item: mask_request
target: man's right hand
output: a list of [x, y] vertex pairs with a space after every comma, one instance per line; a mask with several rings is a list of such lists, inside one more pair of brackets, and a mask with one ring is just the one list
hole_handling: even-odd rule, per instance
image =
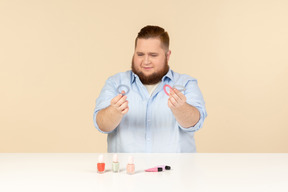
[[127, 96], [125, 95], [120, 94], [118, 95], [112, 99], [110, 103], [111, 107], [112, 107], [116, 110], [123, 115], [127, 113], [129, 109], [128, 105]]
[[122, 95], [126, 92], [122, 92], [122, 94], [120, 94], [113, 98], [110, 103], [110, 106], [99, 111], [96, 117], [96, 121], [100, 129], [105, 132], [109, 132], [115, 129], [119, 124], [124, 115], [128, 112], [129, 109], [128, 104], [127, 97], [126, 95]]

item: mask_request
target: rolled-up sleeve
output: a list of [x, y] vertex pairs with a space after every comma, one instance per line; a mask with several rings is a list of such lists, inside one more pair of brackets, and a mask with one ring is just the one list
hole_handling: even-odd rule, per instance
[[194, 132], [198, 130], [202, 127], [203, 127], [204, 120], [207, 116], [206, 108], [204, 99], [199, 87], [196, 79], [189, 79], [185, 86], [186, 89], [184, 94], [185, 94], [187, 100], [185, 101], [189, 104], [197, 108], [200, 114], [200, 118], [198, 122], [194, 126], [186, 128], [182, 127], [178, 122], [178, 125], [181, 129], [185, 131]]
[[[99, 96], [96, 100], [96, 104], [94, 109], [93, 118], [94, 125], [98, 131], [99, 130], [102, 134], [103, 133], [107, 134], [111, 132], [106, 132], [105, 132], [100, 129], [96, 121], [96, 117], [99, 111], [109, 106], [112, 99], [118, 94], [115, 87], [116, 87], [115, 82], [113, 79], [113, 77], [111, 77], [107, 79], [104, 86], [101, 91]], [[114, 131], [110, 131], [112, 132]]]

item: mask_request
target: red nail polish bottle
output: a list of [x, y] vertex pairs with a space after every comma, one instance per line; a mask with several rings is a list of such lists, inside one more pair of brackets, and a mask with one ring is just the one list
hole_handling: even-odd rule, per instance
[[104, 158], [102, 154], [101, 155], [100, 154], [98, 158], [97, 169], [98, 173], [104, 173], [105, 171], [105, 167]]

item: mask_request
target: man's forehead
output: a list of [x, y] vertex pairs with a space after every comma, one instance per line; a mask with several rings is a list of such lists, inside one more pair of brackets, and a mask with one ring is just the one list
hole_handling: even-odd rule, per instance
[[163, 50], [161, 40], [158, 38], [150, 38], [146, 39], [140, 38], [141, 39], [137, 39], [137, 44], [135, 50], [138, 51], [147, 51], [149, 50], [151, 52]]

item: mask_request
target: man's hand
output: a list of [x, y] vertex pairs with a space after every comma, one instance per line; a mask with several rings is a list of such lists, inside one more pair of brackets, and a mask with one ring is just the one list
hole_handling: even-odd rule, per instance
[[102, 131], [107, 132], [114, 130], [119, 124], [124, 115], [128, 112], [129, 108], [128, 105], [127, 96], [123, 94], [126, 92], [122, 92], [122, 94], [120, 94], [113, 98], [110, 103], [110, 106], [99, 111], [96, 117], [96, 121], [99, 127]]
[[186, 128], [194, 126], [198, 122], [200, 118], [200, 114], [198, 110], [198, 109], [193, 106], [188, 104], [186, 101], [186, 96], [178, 90], [174, 88], [175, 89], [170, 89], [170, 92], [168, 102], [168, 106], [171, 110], [175, 117], [177, 121], [182, 127]]
[[125, 95], [120, 94], [118, 95], [112, 99], [110, 103], [111, 107], [123, 115], [127, 113], [129, 109], [128, 105], [127, 96]]
[[186, 96], [178, 90], [174, 88], [169, 90], [171, 91], [170, 92], [168, 102], [168, 106], [171, 110], [175, 109], [180, 108], [186, 104]]

